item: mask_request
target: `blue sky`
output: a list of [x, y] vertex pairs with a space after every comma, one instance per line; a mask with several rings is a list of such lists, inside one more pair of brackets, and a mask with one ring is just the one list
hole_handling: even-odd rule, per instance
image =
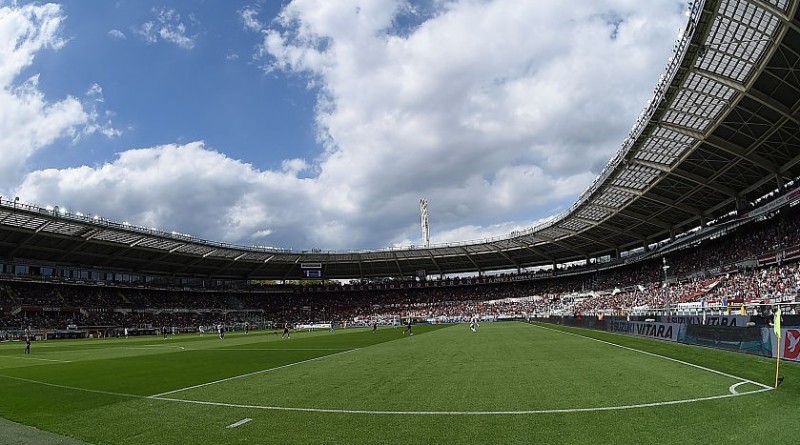
[[[133, 147], [147, 147], [166, 142], [184, 142], [201, 139], [212, 146], [223, 147], [229, 156], [246, 160], [259, 168], [276, 168], [275, 161], [299, 155], [304, 157], [313, 156], [317, 148], [312, 126], [315, 94], [301, 77], [265, 74], [251, 56], [259, 42], [259, 34], [244, 32], [238, 11], [247, 6], [247, 2], [222, 1], [200, 2], [187, 1], [166, 5], [162, 2], [130, 1], [74, 1], [63, 3], [63, 14], [66, 18], [62, 35], [70, 41], [59, 51], [42, 51], [26, 74], [39, 72], [59, 74], [40, 77], [40, 89], [49, 97], [61, 97], [83, 91], [92, 83], [102, 86], [105, 103], [113, 104], [104, 108], [115, 112], [114, 123], [120, 125], [121, 137], [93, 144], [95, 162], [110, 162], [117, 152]], [[149, 22], [159, 25], [185, 23], [185, 37], [191, 40], [191, 49], [161, 38], [149, 43], [141, 34], [143, 25]], [[74, 165], [74, 161], [68, 150], [59, 158], [42, 159], [39, 167], [62, 167]], [[158, 17], [172, 11], [176, 15], [163, 23]], [[279, 6], [279, 2], [266, 2], [263, 6]], [[264, 11], [275, 15], [278, 9]]]
[[0, 0], [0, 42], [0, 107], [0, 194], [43, 206], [52, 205], [120, 221], [236, 244], [345, 250], [420, 244], [418, 200], [428, 198], [433, 243], [481, 239], [523, 229], [568, 207], [615, 152], [649, 99], [685, 20], [683, 1], [576, 0], [566, 9], [560, 1], [467, 0], [411, 2], [397, 0], [193, 1], [67, 1], [51, 3]]

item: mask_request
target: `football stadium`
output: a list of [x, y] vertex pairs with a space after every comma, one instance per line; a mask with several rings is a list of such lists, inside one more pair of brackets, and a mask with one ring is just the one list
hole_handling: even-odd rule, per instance
[[[203, 443], [392, 444], [426, 443], [481, 444], [531, 443], [576, 444], [660, 443], [689, 444], [794, 444], [800, 440], [800, 66], [800, 0], [697, 0], [690, 2], [687, 23], [649, 103], [602, 172], [568, 209], [526, 230], [484, 240], [348, 251], [236, 245], [58, 209], [13, 196], [0, 196], [0, 444], [199, 444]], [[427, 227], [426, 202], [420, 202], [423, 234]]]

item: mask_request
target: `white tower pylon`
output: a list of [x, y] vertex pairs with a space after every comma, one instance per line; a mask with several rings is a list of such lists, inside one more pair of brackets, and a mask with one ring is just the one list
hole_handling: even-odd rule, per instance
[[430, 229], [428, 215], [428, 202], [425, 198], [421, 198], [420, 201], [421, 228], [423, 245], [426, 248], [430, 247]]

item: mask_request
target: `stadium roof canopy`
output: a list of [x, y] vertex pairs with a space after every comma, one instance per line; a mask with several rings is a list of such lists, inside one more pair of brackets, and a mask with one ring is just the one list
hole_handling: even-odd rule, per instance
[[650, 103], [623, 144], [595, 181], [567, 211], [532, 229], [506, 237], [412, 249], [393, 249], [359, 252], [319, 252], [236, 246], [45, 209], [8, 200], [0, 202], [0, 257], [27, 259], [57, 264], [148, 274], [227, 279], [288, 279], [301, 277], [301, 265], [322, 267], [325, 278], [351, 278], [414, 275], [421, 269], [432, 275], [522, 268], [598, 258], [666, 239], [732, 211], [800, 177], [800, 0], [697, 0], [692, 3], [688, 24]]

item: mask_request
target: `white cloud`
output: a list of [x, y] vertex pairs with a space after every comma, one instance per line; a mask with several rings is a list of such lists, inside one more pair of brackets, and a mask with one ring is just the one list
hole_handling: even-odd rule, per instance
[[[255, 55], [267, 70], [279, 70], [291, 76], [304, 76], [319, 93], [316, 111], [318, 138], [325, 151], [315, 159], [288, 159], [273, 171], [261, 170], [212, 150], [200, 142], [125, 151], [115, 161], [99, 166], [29, 173], [16, 191], [28, 201], [70, 205], [108, 217], [219, 240], [300, 248], [373, 248], [419, 240], [418, 199], [429, 199], [434, 243], [481, 238], [523, 229], [566, 208], [589, 183], [618, 148], [645, 103], [665, 65], [677, 29], [684, 25], [679, 1], [590, 0], [573, 2], [568, 9], [558, 0], [523, 2], [513, 0], [433, 2], [433, 10], [422, 12], [399, 0], [296, 0], [286, 5], [268, 29], [255, 9], [239, 11], [245, 28], [261, 32], [261, 43]], [[143, 38], [162, 39], [160, 18], [141, 28]], [[172, 10], [156, 14], [174, 23], [180, 19]]]
[[21, 7], [9, 6], [0, 6], [0, 57], [3, 63], [0, 64], [0, 85], [7, 86], [19, 75], [21, 71], [32, 63], [35, 53], [44, 48], [59, 49], [66, 43], [60, 35], [60, 30], [63, 19], [60, 6], [52, 4], [42, 6], [32, 5], [26, 5]]
[[316, 195], [322, 200], [318, 184], [297, 178], [293, 170], [282, 173], [255, 170], [252, 166], [209, 149], [201, 141], [182, 145], [169, 145], [124, 151], [112, 162], [93, 167], [86, 166], [64, 169], [50, 169], [28, 173], [14, 194], [44, 205], [68, 205], [71, 210], [96, 213], [108, 218], [225, 241], [255, 240], [266, 237], [270, 232], [281, 233], [286, 241], [298, 247], [324, 241], [314, 236], [315, 218], [306, 218], [314, 213]]
[[663, 70], [677, 30], [682, 27], [681, 1], [639, 2], [624, 0], [576, 2], [566, 9], [560, 1], [523, 2], [507, 0], [489, 2], [457, 1], [443, 3], [417, 26], [398, 32], [398, 22], [418, 20], [417, 11], [404, 1], [350, 1], [297, 0], [285, 6], [274, 27], [267, 31], [257, 54], [262, 56], [267, 70], [278, 70], [306, 76], [319, 90], [317, 125], [326, 151], [319, 164], [321, 182], [328, 184], [330, 194], [348, 197], [355, 209], [368, 212], [375, 202], [413, 201], [423, 194], [440, 205], [440, 231], [459, 227], [466, 221], [488, 221], [478, 215], [537, 218], [560, 202], [562, 209], [585, 188], [618, 148], [650, 94], [657, 78]]
[[259, 32], [263, 31], [267, 27], [257, 18], [261, 10], [256, 6], [248, 6], [239, 10], [239, 15], [242, 22], [244, 26], [245, 30]]
[[121, 31], [117, 29], [110, 29], [107, 34], [111, 37], [120, 40], [124, 40], [127, 38], [125, 34]]
[[86, 93], [87, 98], [94, 101], [99, 102], [104, 102], [103, 91], [102, 87], [98, 84], [94, 82], [89, 88]]
[[38, 152], [61, 137], [74, 137], [95, 132], [90, 128], [97, 124], [93, 108], [87, 109], [79, 99], [70, 96], [58, 101], [48, 100], [39, 88], [39, 74], [34, 74], [26, 79], [18, 79], [21, 73], [33, 63], [35, 55], [45, 49], [58, 50], [66, 44], [60, 33], [63, 15], [59, 6], [52, 4], [40, 5], [31, 4], [20, 6], [0, 6], [0, 160], [0, 192], [7, 190], [23, 177], [27, 161]]
[[295, 159], [284, 160], [282, 164], [282, 171], [286, 173], [290, 173], [296, 175], [301, 172], [305, 170], [309, 167], [306, 161], [302, 159], [297, 158]]
[[[197, 35], [187, 35], [188, 29], [187, 24], [181, 20], [181, 16], [173, 9], [163, 9], [154, 9], [155, 19], [144, 23], [136, 30], [137, 35], [146, 42], [151, 44], [156, 43], [160, 40], [176, 44], [178, 46], [185, 49], [193, 49]], [[190, 23], [198, 23], [190, 13], [189, 19]]]
[[[501, 235], [507, 235], [516, 232], [522, 232], [540, 223], [545, 222], [548, 218], [524, 224], [517, 222], [502, 222], [483, 226], [471, 225], [460, 226], [453, 229], [440, 231], [431, 241], [432, 245], [450, 243], [461, 243], [484, 240]], [[420, 245], [419, 242], [410, 241], [409, 244], [413, 244]], [[403, 247], [403, 244], [398, 245]]]

